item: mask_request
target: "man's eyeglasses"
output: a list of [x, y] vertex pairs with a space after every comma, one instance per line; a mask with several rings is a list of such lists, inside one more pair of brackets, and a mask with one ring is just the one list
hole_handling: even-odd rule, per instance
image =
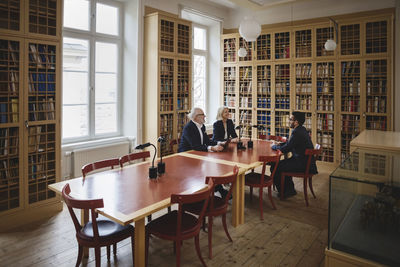
[[207, 116], [203, 113], [195, 115], [198, 116], [202, 116], [206, 117]]
[[295, 118], [289, 118], [289, 121], [295, 121]]

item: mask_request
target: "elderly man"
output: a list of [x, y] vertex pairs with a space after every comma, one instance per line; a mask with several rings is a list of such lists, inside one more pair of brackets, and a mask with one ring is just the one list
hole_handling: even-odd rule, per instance
[[190, 121], [184, 126], [183, 131], [178, 150], [178, 152], [182, 152], [190, 150], [207, 151], [213, 151], [215, 152], [222, 151], [224, 142], [215, 142], [210, 140], [205, 130], [205, 115], [202, 108], [194, 107], [189, 115]]

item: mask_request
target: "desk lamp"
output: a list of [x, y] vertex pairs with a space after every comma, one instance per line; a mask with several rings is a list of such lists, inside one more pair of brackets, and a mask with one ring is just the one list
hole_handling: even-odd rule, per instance
[[160, 175], [164, 173], [165, 173], [165, 162], [162, 162], [162, 157], [163, 153], [162, 148], [163, 142], [164, 144], [166, 140], [165, 139], [163, 136], [160, 136], [157, 141], [160, 143], [160, 162], [158, 162], [157, 167], [158, 172]]
[[244, 127], [241, 125], [239, 125], [234, 128], [237, 130], [239, 130], [239, 140], [237, 144], [237, 149], [247, 149], [245, 148], [247, 147], [243, 146], [243, 142], [241, 140], [241, 129]]
[[142, 144], [135, 147], [135, 149], [143, 149], [150, 146], [153, 146], [155, 150], [152, 162], [152, 166], [150, 167], [149, 168], [149, 177], [150, 179], [154, 179], [157, 178], [157, 167], [154, 167], [154, 162], [157, 151], [156, 147], [153, 144], [149, 143], [144, 143], [146, 144]]

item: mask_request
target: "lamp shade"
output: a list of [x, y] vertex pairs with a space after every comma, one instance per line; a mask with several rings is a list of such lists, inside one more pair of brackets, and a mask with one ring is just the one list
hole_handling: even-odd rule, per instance
[[260, 35], [261, 31], [261, 27], [259, 23], [255, 20], [251, 18], [245, 17], [243, 21], [240, 23], [239, 30], [240, 36], [242, 37], [248, 42], [256, 41], [257, 37]]
[[247, 53], [247, 50], [246, 49], [242, 47], [242, 49], [241, 47], [238, 51], [238, 56], [241, 57], [246, 57]]
[[333, 51], [335, 50], [337, 45], [335, 41], [331, 39], [328, 39], [325, 44], [324, 46], [327, 51]]

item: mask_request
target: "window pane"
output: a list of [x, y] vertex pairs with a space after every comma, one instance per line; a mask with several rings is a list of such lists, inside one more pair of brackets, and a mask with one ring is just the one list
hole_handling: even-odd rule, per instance
[[98, 3], [97, 2], [96, 9], [96, 31], [99, 33], [109, 34], [112, 35], [118, 35], [118, 8]]
[[64, 38], [63, 41], [63, 138], [80, 137], [88, 135], [89, 119], [88, 105], [89, 103], [89, 75], [88, 71], [89, 49], [89, 44], [87, 40], [84, 40], [72, 38]]
[[193, 58], [194, 63], [193, 72], [194, 70], [193, 79], [193, 105], [196, 107], [201, 107], [204, 111], [205, 107], [205, 84], [206, 86], [205, 73], [206, 66], [205, 64], [206, 60], [205, 56], [194, 55]]
[[117, 131], [117, 106], [114, 102], [113, 104], [96, 104], [95, 109], [95, 134], [97, 135], [99, 134], [112, 133]]
[[83, 30], [89, 30], [89, 20], [90, 16], [89, 14], [90, 8], [90, 4], [88, 0], [64, 0], [64, 27], [66, 27]]
[[65, 106], [64, 104], [63, 111], [63, 120], [62, 124], [63, 134], [63, 138], [69, 138], [87, 136], [88, 134], [88, 109], [87, 105], [81, 105]]
[[117, 71], [117, 58], [118, 52], [117, 45], [115, 45], [117, 44], [96, 42], [96, 54], [95, 58], [96, 62], [96, 73], [103, 72], [109, 72], [116, 73]]
[[206, 50], [206, 30], [201, 28], [194, 27], [194, 49]]
[[96, 75], [96, 79], [95, 84], [96, 82], [95, 101], [96, 103], [103, 102], [111, 102], [115, 103], [117, 98], [117, 79], [116, 74], [111, 74], [97, 73]]

